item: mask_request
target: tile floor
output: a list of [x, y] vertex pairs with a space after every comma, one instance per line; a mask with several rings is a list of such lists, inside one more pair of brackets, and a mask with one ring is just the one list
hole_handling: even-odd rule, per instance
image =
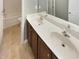
[[22, 45], [21, 43], [20, 45], [20, 39], [21, 35], [20, 37], [21, 33], [20, 28], [20, 24], [13, 26], [4, 30], [4, 33], [3, 42], [0, 48], [0, 59], [34, 59], [34, 57], [31, 49], [28, 43]]

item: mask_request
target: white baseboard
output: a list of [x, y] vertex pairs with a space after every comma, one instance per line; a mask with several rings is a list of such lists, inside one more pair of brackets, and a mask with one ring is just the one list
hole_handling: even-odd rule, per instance
[[6, 25], [2, 28], [5, 29], [9, 27], [13, 26], [20, 23], [18, 22], [13, 23], [8, 25]]
[[4, 20], [3, 24], [4, 22], [3, 27], [5, 29], [12, 26], [20, 23], [21, 22], [17, 19], [9, 20], [11, 19], [7, 20]]
[[24, 41], [25, 40], [21, 41], [21, 44], [25, 44], [29, 42], [28, 41], [27, 39]]

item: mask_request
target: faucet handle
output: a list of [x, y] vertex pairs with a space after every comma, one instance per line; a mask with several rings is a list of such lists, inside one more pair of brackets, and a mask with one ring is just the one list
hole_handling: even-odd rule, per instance
[[61, 32], [64, 34], [66, 34], [66, 31]]
[[66, 26], [69, 28], [70, 28], [70, 25]]
[[64, 36], [70, 38], [70, 37], [66, 31], [64, 31], [62, 32]]

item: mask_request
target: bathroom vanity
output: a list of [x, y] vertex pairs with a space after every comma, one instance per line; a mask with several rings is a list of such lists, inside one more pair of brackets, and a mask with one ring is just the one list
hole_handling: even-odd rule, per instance
[[36, 59], [58, 59], [54, 54], [45, 43], [36, 32], [27, 20], [27, 28], [28, 32], [27, 35], [28, 41], [32, 49]]
[[[35, 13], [37, 14], [28, 15], [27, 18], [27, 38], [30, 45], [36, 58], [37, 59], [79, 59], [79, 47], [78, 49], [79, 43], [78, 45], [79, 41], [78, 39], [79, 39], [78, 37], [77, 37], [79, 33], [79, 32], [77, 32], [79, 28], [73, 24], [72, 24], [61, 19], [47, 14], [41, 13]], [[76, 36], [72, 33], [77, 33]], [[73, 29], [76, 28], [78, 29]], [[71, 31], [72, 30], [74, 31]]]

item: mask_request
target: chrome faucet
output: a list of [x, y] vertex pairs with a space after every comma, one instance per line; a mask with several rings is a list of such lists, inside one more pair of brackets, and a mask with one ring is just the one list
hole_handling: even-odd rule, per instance
[[69, 31], [70, 27], [70, 25], [66, 26], [68, 27], [65, 27], [63, 32], [62, 32], [64, 36], [70, 38], [70, 37], [67, 32]]
[[64, 36], [70, 38], [70, 36], [66, 33], [68, 32], [64, 31], [62, 32]]
[[43, 24], [43, 20], [44, 20], [46, 16], [47, 18], [47, 14], [43, 15], [44, 14], [38, 14], [39, 16], [39, 21], [38, 19], [39, 24], [37, 25], [39, 25]]
[[46, 16], [47, 18], [47, 14], [44, 15], [40, 14], [39, 13], [40, 19], [41, 20], [43, 20]]

